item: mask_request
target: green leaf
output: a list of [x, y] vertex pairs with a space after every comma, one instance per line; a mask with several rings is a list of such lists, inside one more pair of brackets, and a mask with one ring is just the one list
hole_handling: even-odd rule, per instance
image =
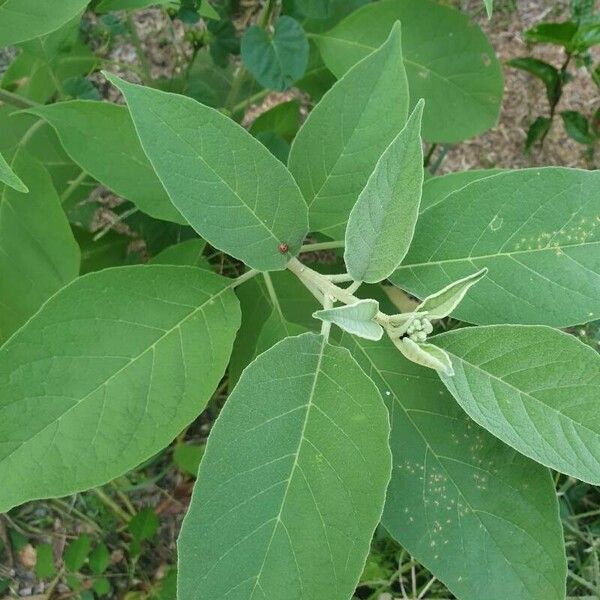
[[98, 240], [94, 240], [95, 235], [78, 227], [73, 227], [73, 232], [81, 251], [81, 265], [80, 274], [84, 274], [103, 269], [116, 266], [121, 266], [125, 264], [131, 238], [111, 231]]
[[62, 0], [58, 4], [53, 0], [5, 0], [0, 6], [0, 47], [10, 45], [40, 37], [54, 31], [82, 12], [90, 0]]
[[453, 376], [454, 372], [450, 358], [445, 351], [432, 344], [424, 343], [418, 343], [409, 337], [405, 337], [400, 339], [394, 339], [393, 341], [397, 349], [410, 361], [422, 366], [436, 371], [449, 377]]
[[398, 354], [388, 339], [375, 343], [345, 335], [343, 341], [359, 363], [377, 384], [392, 416], [391, 446], [393, 457], [392, 479], [389, 485], [382, 524], [406, 550], [435, 575], [461, 600], [544, 600], [564, 598], [566, 567], [563, 537], [554, 485], [548, 470], [508, 447], [471, 420], [451, 397], [434, 372], [410, 362]]
[[290, 153], [289, 166], [309, 206], [311, 231], [320, 231], [335, 239], [342, 239], [349, 214], [381, 155], [405, 125], [408, 112], [408, 87], [402, 57], [400, 25], [398, 23], [381, 48], [359, 63], [334, 85], [312, 111], [296, 137]]
[[488, 18], [489, 19], [491, 19], [493, 12], [493, 0], [483, 0], [486, 10]]
[[595, 137], [591, 134], [588, 121], [584, 115], [576, 111], [562, 111], [560, 114], [569, 137], [582, 144], [589, 145], [595, 142]]
[[90, 554], [89, 559], [89, 565], [92, 572], [96, 575], [101, 575], [109, 568], [111, 556], [107, 546], [103, 543], [99, 543]]
[[544, 84], [546, 88], [547, 96], [550, 105], [555, 104], [561, 96], [562, 79], [559, 71], [553, 66], [541, 60], [531, 57], [523, 57], [509, 60], [506, 64], [527, 72], [539, 78]]
[[323, 96], [334, 84], [336, 80], [334, 76], [324, 64], [317, 47], [313, 40], [309, 40], [309, 55], [308, 64], [303, 78], [295, 83], [296, 87], [308, 93], [314, 103], [320, 101]]
[[[173, 203], [197, 232], [213, 246], [243, 261], [251, 267], [261, 270], [281, 270], [299, 250], [307, 232], [307, 209], [301, 194], [291, 176], [284, 166], [247, 132], [224, 115], [191, 99], [127, 83], [111, 75], [106, 75], [126, 96], [142, 145]], [[279, 250], [280, 243], [286, 243], [290, 254], [282, 254]]]
[[550, 129], [552, 125], [552, 121], [550, 118], [539, 116], [533, 122], [528, 129], [525, 145], [526, 154], [530, 152], [536, 142], [543, 140]]
[[290, 150], [290, 145], [284, 138], [273, 132], [261, 132], [255, 135], [256, 139], [260, 141], [283, 165], [287, 164]]
[[256, 359], [244, 372], [211, 433], [188, 514], [179, 539], [179, 596], [188, 599], [221, 598], [235, 590], [235, 598], [311, 598], [315, 600], [346, 600], [353, 594], [368, 553], [372, 535], [380, 518], [390, 474], [389, 419], [377, 389], [345, 349], [329, 346], [321, 336], [310, 333], [286, 339]]
[[199, 445], [183, 444], [175, 447], [173, 457], [174, 462], [180, 470], [196, 478], [198, 472], [199, 466], [205, 451], [205, 445]]
[[[141, 146], [130, 115], [126, 107], [104, 102], [97, 102], [78, 100], [33, 108], [28, 111], [45, 119], [55, 130], [66, 152], [80, 167], [117, 194], [131, 201], [143, 211], [156, 218], [186, 224], [185, 220], [171, 202], [160, 181], [156, 175]], [[115, 149], [119, 150], [115, 161]]]
[[88, 534], [82, 534], [68, 545], [63, 556], [64, 562], [66, 569], [74, 573], [80, 570], [84, 565], [87, 559], [91, 549], [91, 540]]
[[354, 280], [375, 283], [386, 279], [399, 266], [409, 249], [419, 212], [424, 173], [422, 144], [420, 134], [424, 102], [420, 100], [405, 126], [382, 155], [350, 214], [346, 231], [344, 257], [348, 271]]
[[66, 79], [62, 84], [62, 88], [66, 95], [72, 99], [79, 99], [101, 101], [101, 96], [99, 90], [88, 78], [80, 76], [74, 76]]
[[561, 327], [592, 321], [600, 315], [600, 224], [597, 207], [600, 200], [600, 173], [560, 168], [544, 168], [507, 172], [473, 182], [422, 213], [418, 222], [412, 246], [402, 265], [391, 278], [393, 283], [422, 299], [455, 280], [485, 267], [489, 270], [486, 277], [472, 290], [453, 314], [457, 319], [478, 324], [509, 323], [542, 324]]
[[437, 336], [432, 339], [451, 356], [456, 375], [452, 378], [442, 378], [446, 386], [466, 412], [477, 422], [499, 438], [522, 453], [547, 466], [596, 485], [600, 483], [600, 424], [597, 419], [600, 388], [600, 355], [574, 337], [547, 327], [505, 325], [462, 329]]
[[330, 0], [294, 0], [294, 8], [298, 10], [300, 13], [309, 18], [318, 19], [325, 19], [330, 16], [333, 8], [333, 2]]
[[330, 31], [315, 38], [325, 63], [338, 78], [358, 61], [372, 52], [384, 41], [396, 21], [401, 21], [403, 32], [402, 46], [413, 106], [419, 98], [425, 98], [426, 106], [423, 122], [423, 136], [431, 142], [454, 143], [483, 132], [496, 124], [502, 99], [503, 85], [501, 68], [493, 49], [480, 28], [471, 22], [465, 14], [430, 0], [384, 0], [374, 3], [370, 3], [350, 15]]
[[99, 578], [94, 580], [92, 587], [96, 595], [100, 596], [100, 597], [108, 595], [112, 591], [112, 587], [110, 581], [106, 578]]
[[256, 348], [254, 358], [266, 351], [279, 342], [287, 337], [296, 336], [307, 332], [309, 330], [304, 326], [288, 321], [283, 314], [280, 307], [275, 307], [261, 329], [256, 344]]
[[279, 104], [258, 116], [251, 126], [249, 132], [256, 136], [260, 133], [274, 132], [289, 142], [294, 138], [298, 131], [300, 124], [300, 102], [296, 99]]
[[207, 270], [211, 270], [210, 262], [202, 255], [207, 244], [204, 240], [197, 238], [179, 243], [168, 247], [150, 260], [148, 264], [185, 265], [199, 267]]
[[427, 297], [423, 301], [416, 309], [420, 312], [424, 312], [429, 320], [436, 319], [441, 319], [451, 314], [459, 305], [463, 300], [469, 289], [483, 278], [487, 273], [487, 267], [475, 273], [450, 284], [441, 290]]
[[139, 464], [167, 445], [205, 406], [224, 373], [240, 318], [238, 305], [229, 280], [194, 267], [156, 265], [113, 268], [81, 277], [52, 297], [33, 318], [0, 349], [0, 477], [0, 513], [29, 499], [65, 495], [105, 483]]
[[160, 522], [154, 510], [150, 508], [144, 508], [135, 515], [128, 524], [127, 527], [133, 538], [135, 540], [139, 542], [152, 538], [156, 533], [160, 525]]
[[17, 177], [24, 181], [30, 191], [26, 196], [6, 185], [0, 187], [0, 306], [0, 340], [4, 340], [26, 321], [51, 295], [79, 274], [80, 253], [48, 173], [22, 149], [14, 155], [10, 165]]
[[570, 50], [572, 40], [578, 29], [577, 23], [569, 21], [560, 23], [543, 22], [528, 30], [524, 34], [524, 38], [526, 42], [535, 43], [547, 43], [559, 45], [564, 47]]
[[247, 69], [254, 75], [260, 84], [267, 88], [279, 91], [283, 91], [292, 86], [294, 82], [303, 76], [307, 66], [309, 54], [309, 44], [302, 26], [294, 19], [288, 16], [281, 16], [276, 20], [272, 36], [259, 25], [252, 25], [244, 34], [241, 41], [241, 54], [242, 60]]
[[0, 155], [0, 181], [18, 192], [24, 193], [28, 193], [29, 189], [10, 167], [1, 153]]
[[503, 169], [483, 169], [479, 170], [472, 170], [450, 173], [446, 175], [429, 178], [424, 182], [420, 207], [420, 212], [422, 213], [443, 200], [452, 193], [479, 179], [493, 176], [503, 172]]
[[36, 577], [40, 580], [47, 579], [56, 575], [56, 569], [54, 561], [53, 547], [49, 544], [42, 544], [36, 547], [36, 562], [35, 569]]
[[314, 317], [323, 321], [333, 323], [345, 331], [363, 338], [373, 340], [380, 340], [383, 334], [383, 328], [374, 320], [379, 310], [379, 305], [377, 301], [372, 299], [360, 300], [353, 304], [320, 310], [313, 313]]

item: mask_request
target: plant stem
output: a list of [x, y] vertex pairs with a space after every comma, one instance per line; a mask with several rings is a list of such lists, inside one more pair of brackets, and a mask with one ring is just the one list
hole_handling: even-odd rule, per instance
[[69, 184], [65, 191], [61, 194], [60, 199], [61, 203], [64, 204], [83, 182], [87, 176], [87, 172], [83, 171], [73, 180]]
[[268, 293], [272, 303], [275, 309], [278, 313], [282, 321], [285, 321], [285, 319], [275, 290], [270, 276], [268, 272], [263, 272], [263, 276]]
[[4, 103], [9, 104], [18, 108], [29, 108], [39, 106], [39, 103], [20, 96], [8, 91], [9, 90], [0, 89], [0, 102]]
[[266, 0], [264, 8], [259, 21], [259, 26], [265, 30], [269, 26], [272, 14], [275, 7], [276, 1], [274, 0]]
[[131, 520], [131, 516], [127, 513], [111, 498], [102, 490], [96, 487], [93, 491], [99, 498], [102, 502], [104, 504], [108, 507], [119, 517], [126, 523], [127, 523]]
[[433, 155], [438, 145], [437, 143], [432, 143], [424, 159], [424, 168], [428, 167], [431, 161]]
[[[325, 341], [328, 341], [331, 328], [331, 321], [323, 320], [321, 327], [321, 335], [324, 337]], [[323, 307], [325, 309], [329, 309], [333, 307], [333, 299], [329, 296], [324, 296]]]
[[127, 24], [131, 36], [131, 40], [135, 48], [142, 67], [144, 84], [151, 80], [150, 64], [144, 51], [142, 45], [133, 16], [133, 12], [127, 12]]
[[243, 64], [240, 64], [225, 103], [225, 108], [233, 114], [233, 108], [235, 105], [238, 97], [242, 88], [244, 82], [247, 75], [247, 72]]
[[300, 253], [317, 251], [334, 249], [343, 248], [345, 245], [345, 241], [341, 240], [339, 241], [324, 242], [320, 243], [308, 244], [301, 247]]
[[231, 110], [231, 114], [234, 115], [238, 113], [245, 110], [250, 105], [261, 100], [271, 92], [265, 89], [236, 104]]
[[231, 286], [234, 289], [240, 285], [258, 275], [260, 271], [252, 269], [243, 274], [232, 281]]

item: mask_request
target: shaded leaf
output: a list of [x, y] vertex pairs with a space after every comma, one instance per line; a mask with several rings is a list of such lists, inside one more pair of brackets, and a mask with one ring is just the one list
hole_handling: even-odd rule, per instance
[[200, 463], [205, 451], [205, 445], [182, 444], [175, 447], [173, 457], [174, 462], [178, 468], [189, 475], [196, 477]]
[[80, 570], [84, 565], [87, 559], [91, 549], [91, 540], [88, 534], [83, 534], [67, 545], [63, 558], [66, 569], [74, 573]]
[[150, 260], [148, 264], [155, 264], [186, 265], [198, 267], [208, 270], [211, 270], [210, 262], [202, 255], [207, 244], [203, 239], [195, 238], [168, 247]]
[[546, 88], [547, 96], [550, 105], [555, 104], [560, 97], [561, 91], [561, 77], [559, 71], [553, 66], [541, 60], [531, 57], [524, 57], [520, 58], [515, 58], [507, 61], [507, 65], [523, 70], [539, 78], [544, 84]]
[[552, 121], [550, 118], [539, 116], [531, 124], [528, 129], [525, 145], [525, 150], [527, 153], [531, 151], [536, 142], [541, 141], [544, 139], [551, 127]]
[[0, 182], [6, 184], [18, 192], [23, 193], [28, 193], [29, 191], [27, 187], [23, 182], [7, 163], [4, 157], [0, 153]]
[[298, 131], [300, 124], [300, 102], [296, 99], [281, 103], [277, 105], [258, 116], [251, 126], [249, 132], [256, 136], [260, 133], [274, 132], [289, 142], [294, 138]]
[[264, 87], [282, 92], [292, 86], [294, 82], [303, 76], [308, 62], [309, 50], [308, 40], [302, 27], [296, 20], [288, 16], [281, 16], [276, 20], [272, 36], [259, 25], [254, 25], [245, 31], [241, 43], [241, 55], [243, 63], [246, 67]]
[[96, 575], [101, 575], [107, 570], [110, 564], [111, 556], [107, 546], [103, 543], [99, 543], [94, 549], [89, 556], [89, 565], [92, 572]]
[[582, 144], [588, 145], [594, 143], [595, 139], [593, 135], [591, 134], [588, 121], [584, 115], [576, 111], [562, 111], [560, 114], [569, 137]]
[[152, 538], [156, 533], [160, 525], [160, 522], [155, 512], [152, 508], [144, 508], [135, 515], [128, 523], [127, 527], [133, 538], [135, 540], [139, 542]]
[[540, 23], [524, 33], [524, 37], [525, 41], [535, 43], [549, 43], [559, 45], [569, 49], [572, 47], [572, 41], [578, 29], [577, 24], [568, 20], [567, 22], [557, 23], [546, 22]]

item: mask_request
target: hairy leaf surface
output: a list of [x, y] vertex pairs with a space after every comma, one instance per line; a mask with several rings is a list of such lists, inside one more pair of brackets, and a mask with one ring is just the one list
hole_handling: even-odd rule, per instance
[[256, 359], [245, 371], [212, 430], [194, 494], [179, 541], [179, 596], [188, 600], [236, 598], [240, 599], [311, 598], [315, 600], [347, 600], [353, 593], [369, 550], [371, 537], [381, 515], [391, 464], [388, 444], [389, 424], [387, 413], [377, 389], [345, 349], [329, 346], [320, 335], [310, 333], [286, 339]]
[[551, 167], [508, 172], [476, 181], [457, 191], [423, 212], [418, 221], [411, 247], [401, 266], [391, 278], [394, 284], [422, 298], [458, 279], [484, 267], [488, 268], [487, 276], [475, 286], [453, 314], [458, 319], [479, 324], [510, 323], [541, 324], [561, 327], [592, 321], [600, 316], [600, 185], [600, 172]]
[[103, 484], [131, 469], [167, 445], [181, 429], [199, 415], [223, 375], [240, 320], [239, 307], [229, 280], [194, 267], [156, 265], [107, 269], [77, 279], [50, 299], [0, 350], [0, 513], [30, 499], [66, 495]]
[[600, 355], [572, 336], [548, 327], [500, 325], [456, 330], [433, 338], [435, 344], [445, 349], [452, 359], [456, 376], [442, 379], [457, 401], [472, 418], [495, 435], [524, 454], [543, 464], [582, 480], [598, 485], [600, 480]]
[[131, 201], [143, 211], [156, 218], [183, 224], [188, 223], [173, 205], [154, 171], [141, 146], [129, 112], [126, 107], [104, 102], [78, 100], [33, 108], [28, 111], [45, 119], [55, 130], [68, 155], [84, 170], [118, 195]]
[[320, 231], [335, 239], [343, 239], [348, 216], [383, 152], [405, 125], [408, 113], [408, 87], [402, 56], [400, 25], [397, 24], [387, 40], [377, 51], [353, 68], [333, 86], [312, 111], [294, 140], [289, 159], [289, 166], [309, 206], [311, 230]]
[[413, 235], [419, 211], [424, 174], [422, 145], [420, 136], [423, 105], [421, 100], [403, 129], [381, 156], [350, 214], [345, 236], [345, 250], [344, 257], [348, 271], [354, 280], [375, 283], [386, 279], [397, 268], [408, 251]]
[[562, 533], [553, 481], [547, 469], [524, 457], [477, 425], [460, 408], [444, 388], [435, 372], [403, 359], [388, 339], [376, 343], [344, 336], [343, 342], [378, 386], [388, 406], [392, 423], [391, 444], [394, 464], [382, 521], [387, 530], [418, 560], [443, 581], [460, 600], [562, 600], [564, 596], [566, 569]]
[[471, 23], [465, 14], [430, 0], [384, 0], [369, 4], [353, 13], [331, 30], [315, 38], [325, 63], [338, 78], [358, 61], [372, 52], [386, 39], [394, 22], [402, 22], [404, 59], [413, 105], [420, 97], [426, 100], [423, 128], [424, 136], [429, 141], [451, 143], [473, 136], [495, 125], [499, 112], [503, 89], [501, 67], [490, 44], [479, 27]]
[[49, 175], [41, 166], [24, 151], [18, 150], [10, 164], [16, 175], [22, 179], [29, 189], [29, 194], [23, 194], [6, 185], [0, 185], [0, 342], [4, 340], [26, 321], [51, 295], [78, 275], [80, 264], [80, 252]]
[[[189, 98], [131, 84], [112, 76], [107, 76], [124, 93], [143, 147], [173, 203], [196, 231], [213, 246], [260, 270], [280, 270], [299, 250], [307, 232], [307, 207], [297, 186], [286, 168], [256, 139], [226, 116]], [[279, 250], [280, 243], [286, 243], [290, 254], [282, 254]]]
[[0, 153], [0, 182], [9, 186], [14, 190], [21, 193], [26, 193], [29, 191], [27, 187], [6, 161], [4, 157]]

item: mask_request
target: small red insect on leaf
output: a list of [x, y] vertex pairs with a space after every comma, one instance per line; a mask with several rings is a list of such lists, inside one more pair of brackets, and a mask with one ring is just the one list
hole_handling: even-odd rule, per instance
[[278, 249], [281, 254], [287, 254], [289, 250], [289, 247], [287, 243], [283, 242], [279, 244]]

